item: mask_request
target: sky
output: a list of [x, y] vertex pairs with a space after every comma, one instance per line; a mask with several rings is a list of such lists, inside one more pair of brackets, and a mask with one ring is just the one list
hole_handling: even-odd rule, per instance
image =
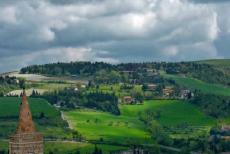
[[16, 70], [22, 67], [34, 64], [41, 64], [57, 62], [84, 61], [102, 61], [114, 64], [124, 62], [166, 61], [187, 61], [205, 59], [230, 58], [230, 0], [0, 0], [0, 72]]

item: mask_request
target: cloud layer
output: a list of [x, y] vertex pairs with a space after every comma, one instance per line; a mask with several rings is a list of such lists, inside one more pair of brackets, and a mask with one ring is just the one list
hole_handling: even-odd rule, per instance
[[230, 3], [207, 3], [194, 3], [194, 1], [184, 0], [117, 0], [115, 1], [109, 0], [43, 0], [19, 1], [3, 0], [0, 4], [0, 72], [12, 69], [16, 69], [30, 64], [55, 62], [60, 61], [75, 61], [80, 60], [99, 61], [103, 61], [115, 63], [122, 62], [147, 61], [165, 61], [193, 60], [207, 58], [230, 58], [228, 42], [230, 41], [230, 21], [229, 17], [230, 13], [229, 9]]

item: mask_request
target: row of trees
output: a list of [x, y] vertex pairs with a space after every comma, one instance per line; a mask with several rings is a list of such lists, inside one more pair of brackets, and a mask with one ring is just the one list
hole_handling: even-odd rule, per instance
[[34, 93], [33, 97], [41, 97], [46, 99], [52, 104], [56, 104], [62, 107], [63, 108], [72, 109], [80, 107], [84, 107], [96, 109], [103, 111], [109, 112], [114, 114], [119, 115], [120, 113], [118, 106], [118, 99], [114, 93], [106, 93], [99, 91], [92, 92], [82, 91], [76, 91], [75, 89], [71, 88], [66, 88], [66, 89], [58, 91], [44, 93], [43, 95], [39, 96]]
[[84, 77], [93, 77], [96, 82], [101, 83], [101, 82], [106, 83], [129, 82], [135, 78], [135, 81], [140, 83], [147, 82], [152, 82], [157, 80], [161, 80], [155, 71], [163, 70], [170, 74], [183, 74], [191, 76], [210, 83], [219, 83], [227, 85], [230, 85], [230, 74], [222, 71], [216, 68], [211, 65], [205, 64], [201, 64], [194, 62], [190, 62], [168, 63], [164, 62], [154, 63], [130, 63], [114, 65], [109, 64], [101, 62], [97, 62], [93, 63], [89, 62], [72, 62], [70, 63], [57, 63], [42, 65], [35, 65], [26, 67], [21, 69], [20, 73], [30, 73], [52, 75], [58, 76], [65, 75], [70, 75]]
[[229, 117], [230, 115], [230, 97], [219, 96], [211, 94], [208, 94], [196, 93], [195, 97], [191, 100], [191, 103], [196, 105], [200, 107], [206, 114], [211, 116], [217, 118]]

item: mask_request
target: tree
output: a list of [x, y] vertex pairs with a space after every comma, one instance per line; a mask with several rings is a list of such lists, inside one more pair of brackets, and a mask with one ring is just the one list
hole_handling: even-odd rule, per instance
[[95, 146], [94, 150], [92, 154], [103, 154], [101, 149], [97, 147], [96, 143]]
[[149, 129], [150, 129], [151, 134], [152, 138], [153, 138], [160, 144], [167, 145], [171, 145], [172, 143], [172, 142], [165, 132], [162, 127], [158, 122], [153, 120], [154, 121], [151, 121]]
[[41, 112], [39, 116], [39, 119], [41, 119], [45, 118], [45, 113], [43, 112]]
[[25, 79], [20, 79], [19, 82], [19, 86], [21, 89], [25, 89]]

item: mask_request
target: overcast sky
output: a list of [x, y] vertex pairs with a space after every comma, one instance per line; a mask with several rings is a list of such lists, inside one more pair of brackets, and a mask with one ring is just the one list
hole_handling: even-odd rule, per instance
[[160, 61], [181, 61], [216, 58], [230, 58], [230, 0], [0, 0], [0, 72], [14, 70], [33, 64], [41, 64], [61, 61], [65, 62], [70, 61], [103, 61], [112, 63], [127, 62]]

